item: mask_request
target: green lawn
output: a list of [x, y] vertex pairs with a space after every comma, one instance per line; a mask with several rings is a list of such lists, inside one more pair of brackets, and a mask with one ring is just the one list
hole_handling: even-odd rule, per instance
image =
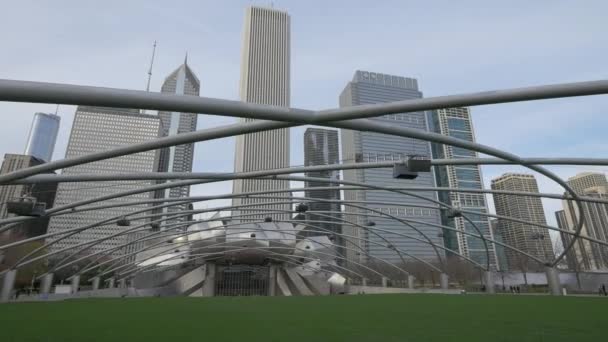
[[608, 300], [600, 298], [534, 296], [432, 295], [360, 295], [356, 296], [302, 297], [165, 298], [78, 300], [43, 303], [21, 303], [0, 305], [0, 341], [196, 341], [350, 341], [440, 341], [444, 342], [459, 341], [552, 341], [608, 341]]

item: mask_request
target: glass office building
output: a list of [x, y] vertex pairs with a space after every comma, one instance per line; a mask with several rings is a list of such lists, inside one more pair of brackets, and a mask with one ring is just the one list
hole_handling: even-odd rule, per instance
[[[475, 142], [475, 136], [469, 108], [460, 108], [443, 109], [427, 112], [430, 130], [436, 133], [471, 142]], [[465, 189], [483, 189], [483, 182], [480, 167], [476, 165], [444, 165], [435, 167], [436, 182], [438, 187]], [[446, 229], [443, 234], [445, 246], [482, 264], [486, 265], [487, 255], [486, 250], [482, 240], [473, 236], [460, 233]], [[484, 213], [488, 212], [485, 195], [481, 193], [461, 192], [446, 192], [439, 192], [439, 199], [446, 204], [463, 209]], [[442, 214], [442, 224], [463, 231], [478, 235], [476, 228], [480, 230], [486, 238], [493, 239], [493, 235], [488, 218], [480, 215], [469, 215], [465, 214], [466, 218], [462, 217], [449, 218], [445, 210]], [[432, 153], [434, 159], [476, 158], [478, 153], [463, 148], [440, 144], [432, 143]], [[493, 244], [488, 244], [491, 264], [496, 266], [496, 252]]]
[[[371, 223], [364, 217], [353, 214], [366, 214], [377, 215], [380, 211], [383, 216], [370, 218], [378, 229], [377, 235], [366, 229], [343, 225], [343, 231], [347, 234], [362, 238], [358, 247], [346, 242], [348, 260], [367, 262], [367, 256], [353, 251], [362, 247], [372, 256], [383, 258], [392, 262], [400, 262], [401, 258], [396, 252], [387, 247], [386, 239], [390, 239], [392, 246], [422, 259], [433, 261], [437, 259], [437, 254], [431, 245], [399, 234], [409, 234], [420, 238], [417, 232], [399, 219], [409, 219], [411, 224], [425, 234], [434, 244], [442, 244], [441, 229], [427, 224], [441, 224], [438, 206], [422, 198], [436, 199], [435, 193], [425, 191], [414, 192], [419, 198], [389, 191], [373, 190], [344, 191], [344, 196], [347, 201], [369, 201], [368, 208], [374, 208], [374, 212], [345, 205], [345, 218], [363, 225]], [[411, 155], [430, 157], [431, 153], [429, 142], [408, 138], [371, 132], [347, 130], [343, 129], [341, 133], [342, 145], [342, 157], [345, 163], [361, 162], [402, 161]], [[356, 71], [353, 80], [347, 84], [340, 96], [340, 106], [345, 107], [422, 98], [416, 79], [365, 71]], [[346, 181], [353, 181], [395, 189], [403, 187], [431, 187], [435, 185], [434, 177], [431, 172], [422, 173], [414, 180], [394, 179], [390, 168], [371, 168], [369, 169], [345, 170], [343, 174]], [[399, 127], [428, 130], [425, 112], [412, 112], [386, 115], [369, 119], [377, 122]], [[443, 250], [438, 249], [439, 256], [443, 256]], [[379, 201], [393, 204], [377, 204]]]
[[34, 116], [29, 135], [24, 155], [29, 155], [45, 162], [51, 161], [58, 133], [60, 122], [60, 117], [57, 115], [37, 112]]

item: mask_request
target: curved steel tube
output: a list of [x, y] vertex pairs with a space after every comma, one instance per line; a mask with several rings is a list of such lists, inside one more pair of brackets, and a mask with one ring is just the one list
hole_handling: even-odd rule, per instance
[[[395, 133], [394, 127], [389, 127], [364, 120], [353, 120], [346, 122], [327, 122], [343, 117], [348, 119], [387, 114], [392, 110], [407, 111], [403, 108], [419, 108], [421, 102], [429, 106], [444, 104], [439, 107], [447, 107], [447, 103], [460, 103], [464, 98], [456, 96], [433, 99], [424, 99], [428, 102], [414, 101], [408, 101], [401, 103], [383, 104], [368, 106], [364, 108], [349, 108], [327, 112], [323, 114], [316, 113], [312, 115], [310, 111], [302, 111], [287, 109], [287, 112], [271, 113], [269, 107], [258, 107], [259, 112], [254, 113], [251, 107], [237, 105], [233, 108], [227, 108], [228, 103], [220, 101], [213, 103], [222, 113], [229, 112], [234, 116], [239, 109], [243, 111], [241, 115], [257, 118], [271, 117], [277, 120], [323, 124], [352, 129], [365, 129], [381, 133], [391, 134]], [[529, 100], [535, 98], [547, 98], [605, 93], [606, 81], [600, 81], [577, 84], [563, 85], [529, 89], [519, 89], [520, 93], [516, 96], [508, 91], [500, 94], [494, 93], [485, 93], [467, 97], [468, 101], [479, 101], [476, 103], [499, 103], [483, 101], [516, 101], [518, 95], [520, 100]], [[492, 155], [521, 164], [550, 178], [562, 186], [569, 192], [582, 213], [582, 207], [579, 196], [564, 182], [557, 176], [541, 167], [525, 164], [519, 157], [477, 144], [466, 146], [465, 142], [429, 134], [423, 140], [438, 142], [466, 148]], [[39, 95], [54, 97], [59, 96], [57, 92], [41, 89], [39, 84], [15, 81], [1, 81], [9, 84], [0, 84], [7, 87], [10, 98], [21, 98], [29, 96], [37, 91]], [[577, 219], [577, 223], [574, 229], [574, 237], [563, 251], [549, 266], [555, 266], [568, 252], [579, 238], [585, 218], [581, 215]], [[400, 129], [397, 135], [415, 138], [416, 133], [406, 129]], [[177, 97], [173, 99], [166, 99], [165, 105], [174, 106], [176, 102], [191, 100]], [[117, 91], [117, 98], [112, 101], [126, 101], [129, 95], [122, 91]], [[74, 91], [85, 91], [77, 97], [87, 96], [87, 92], [84, 87], [72, 86]], [[55, 91], [65, 90], [61, 85], [47, 85], [50, 87], [54, 86]], [[103, 95], [97, 94], [98, 98], [92, 101], [103, 101]], [[10, 93], [11, 88], [14, 92], [16, 84], [20, 91]], [[95, 97], [94, 91], [88, 94]], [[8, 174], [8, 178], [16, 176]]]

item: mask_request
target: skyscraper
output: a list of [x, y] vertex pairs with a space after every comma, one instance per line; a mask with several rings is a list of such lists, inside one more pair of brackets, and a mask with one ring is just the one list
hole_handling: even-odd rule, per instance
[[[468, 141], [475, 142], [475, 136], [469, 108], [456, 108], [442, 109], [428, 113], [430, 130], [440, 134]], [[435, 167], [435, 173], [437, 186], [453, 188], [474, 189], [483, 189], [483, 182], [479, 166], [473, 165], [446, 165]], [[482, 239], [448, 230], [444, 230], [445, 246], [482, 264], [486, 264], [486, 252]], [[448, 192], [439, 192], [439, 199], [446, 204], [468, 210], [484, 213], [489, 213], [484, 194]], [[477, 158], [476, 152], [454, 146], [432, 143], [432, 153], [434, 159], [440, 159]], [[453, 227], [461, 231], [469, 232], [478, 235], [477, 231], [469, 221], [462, 217], [448, 218], [446, 211], [442, 215], [443, 225]], [[486, 238], [493, 239], [493, 235], [487, 217], [476, 215], [471, 215], [470, 219]], [[493, 244], [487, 244], [490, 249], [490, 263], [496, 266], [496, 252]]]
[[28, 140], [24, 154], [33, 156], [45, 162], [51, 161], [58, 133], [60, 121], [59, 115], [36, 112], [30, 130]]
[[[498, 219], [499, 230], [505, 243], [539, 258], [543, 260], [550, 261], [554, 259], [553, 249], [548, 229], [523, 223]], [[540, 197], [515, 196], [495, 193], [493, 197], [497, 215], [516, 218], [528, 222], [546, 225], [546, 221]], [[491, 188], [497, 190], [518, 191], [535, 193], [539, 192], [535, 177], [529, 174], [511, 173], [506, 173], [491, 181]], [[530, 267], [538, 266], [534, 262], [510, 249], [505, 249], [509, 270], [526, 270]]]
[[[407, 156], [413, 155], [431, 157], [430, 144], [425, 141], [370, 132], [346, 130], [341, 130], [342, 144], [342, 158], [349, 162], [403, 161]], [[416, 79], [364, 71], [356, 71], [353, 80], [347, 84], [340, 96], [340, 106], [344, 107], [422, 98]], [[416, 206], [435, 206], [429, 201], [388, 191], [373, 190], [345, 191], [345, 200], [366, 200], [372, 202], [398, 202], [406, 206], [394, 206], [379, 204], [370, 204], [367, 206], [402, 219], [409, 219], [439, 225], [441, 221], [438, 209], [424, 208]], [[372, 185], [394, 188], [415, 186], [430, 187], [435, 185], [433, 173], [422, 173], [414, 180], [393, 179], [391, 169], [363, 169], [361, 170], [347, 170], [343, 172], [345, 180], [361, 182]], [[366, 249], [371, 255], [396, 262], [401, 260], [397, 254], [386, 247], [385, 241], [363, 229], [350, 227], [345, 225], [342, 230], [348, 234], [371, 240], [370, 243], [360, 242], [360, 246]], [[428, 244], [385, 232], [377, 232], [390, 240], [393, 246], [421, 258], [433, 261], [437, 258], [433, 248]], [[400, 127], [428, 130], [426, 116], [422, 111], [409, 113], [392, 114], [374, 118], [372, 120]], [[413, 229], [400, 222], [384, 217], [369, 219], [374, 221], [375, 227], [400, 233], [418, 235]], [[422, 223], [411, 223], [427, 235], [435, 244], [443, 244], [440, 236], [441, 230]], [[362, 216], [347, 215], [351, 213], [369, 214], [368, 211], [345, 206], [346, 217], [361, 224], [369, 224]], [[366, 261], [366, 256], [347, 249], [347, 258], [351, 260]], [[418, 195], [431, 199], [436, 199], [435, 195], [429, 192], [414, 192]], [[351, 250], [359, 248], [346, 243]]]
[[570, 187], [577, 193], [582, 194], [591, 188], [598, 187], [608, 188], [608, 181], [604, 173], [583, 172], [569, 178], [567, 182]]
[[[155, 115], [140, 114], [138, 110], [126, 109], [79, 106], [76, 111], [65, 158], [70, 158], [147, 141], [158, 138], [160, 131], [160, 118]], [[78, 174], [97, 174], [143, 172], [156, 172], [158, 160], [158, 151], [147, 151], [138, 153], [80, 165], [63, 169], [63, 175]], [[58, 187], [55, 206], [66, 205], [77, 201], [141, 188], [142, 186], [151, 185], [152, 181], [110, 181], [102, 183], [94, 182], [62, 183]], [[79, 212], [53, 217], [49, 226], [49, 232], [59, 232], [87, 225], [116, 216], [122, 216], [147, 207], [148, 205], [129, 205], [89, 211]], [[87, 230], [54, 244], [51, 250], [55, 251], [84, 242], [106, 237], [129, 228], [111, 224], [100, 226]], [[100, 202], [98, 204], [103, 205], [118, 204], [149, 199], [151, 196], [148, 192]], [[90, 253], [116, 246], [127, 241], [128, 237], [123, 236], [109, 239], [87, 250]], [[48, 241], [53, 241], [58, 237], [53, 237]], [[115, 256], [122, 253], [116, 251]]]
[[[180, 95], [198, 96], [200, 89], [200, 82], [187, 63], [187, 55], [183, 64], [166, 77], [161, 88], [161, 93], [166, 93]], [[158, 172], [192, 172], [192, 168], [194, 152], [194, 143], [172, 146], [161, 150]], [[196, 131], [198, 114], [192, 113], [169, 112], [161, 111], [158, 114], [160, 118], [162, 127], [162, 136], [168, 136]], [[175, 198], [188, 197], [190, 192], [190, 186], [185, 186], [161, 190], [156, 193], [156, 198]], [[169, 211], [185, 210], [185, 205], [180, 208], [176, 206], [165, 210]]]
[[[314, 166], [339, 164], [339, 152], [338, 131], [318, 128], [308, 128], [304, 134], [304, 162], [305, 166]], [[309, 212], [306, 215], [307, 220], [318, 221], [333, 221], [336, 223], [311, 223], [314, 225], [333, 232], [341, 233], [341, 226], [337, 220], [331, 217], [339, 217], [340, 214], [321, 213], [318, 215]], [[307, 190], [304, 196], [309, 197], [330, 200], [340, 200], [340, 190]], [[318, 202], [313, 202], [309, 204], [309, 211], [325, 211], [340, 212], [340, 203]], [[321, 178], [331, 180], [336, 180], [340, 178], [338, 169], [329, 171], [313, 171], [304, 173], [306, 177]], [[317, 187], [338, 186], [338, 184], [319, 181], [306, 181], [306, 187]], [[314, 233], [313, 235], [320, 235], [320, 233]]]
[[[568, 254], [568, 264], [572, 269], [581, 270], [604, 270], [608, 269], [608, 248], [579, 238], [573, 247], [573, 252]], [[604, 241], [608, 241], [608, 204], [602, 203], [586, 202], [582, 202], [582, 207], [584, 219], [584, 223], [580, 234], [586, 236]], [[568, 179], [567, 183], [580, 195], [604, 200], [608, 199], [608, 181], [603, 173], [596, 173], [584, 172]], [[573, 232], [580, 217], [580, 212], [578, 207], [574, 201], [563, 200], [562, 203], [564, 210], [556, 213], [559, 227]], [[562, 233], [562, 241], [565, 247], [571, 241], [572, 235]]]
[[[243, 34], [243, 41], [241, 65], [240, 94], [241, 100], [245, 102], [286, 107], [290, 106], [290, 18], [288, 13], [271, 8], [249, 7], [246, 11]], [[236, 137], [235, 165], [235, 172], [242, 172], [289, 167], [289, 128], [242, 135]], [[288, 189], [289, 185], [288, 181], [244, 179], [233, 181], [233, 193], [282, 189]], [[236, 198], [232, 201], [234, 205], [268, 202], [268, 199], [243, 198]], [[289, 210], [291, 206], [284, 204], [264, 205], [266, 210]], [[284, 218], [289, 216], [278, 213], [270, 216], [277, 218]], [[250, 214], [247, 210], [237, 210], [232, 213]], [[241, 119], [242, 123], [253, 119]], [[251, 219], [261, 219], [253, 215]]]
[[[39, 183], [41, 184], [5, 185], [0, 186], [0, 218], [5, 218], [11, 216], [7, 211], [6, 203], [24, 197], [32, 197], [38, 202], [45, 203], [46, 208], [51, 208], [54, 202], [57, 183]], [[47, 232], [49, 221], [49, 217], [41, 217], [39, 219], [20, 223], [19, 225], [1, 234], [3, 239], [15, 239], [31, 237], [41, 235]], [[6, 154], [0, 170], [0, 174], [4, 174], [21, 169], [36, 166], [44, 163], [44, 161], [35, 157], [30, 155]]]

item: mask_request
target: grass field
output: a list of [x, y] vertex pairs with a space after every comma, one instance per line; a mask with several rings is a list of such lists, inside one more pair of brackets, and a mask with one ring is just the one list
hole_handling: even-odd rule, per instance
[[208, 341], [375, 341], [468, 341], [596, 341], [608, 341], [608, 300], [595, 298], [535, 296], [431, 295], [362, 295], [357, 296], [305, 297], [260, 297], [172, 298], [76, 300], [60, 302], [38, 303], [23, 303], [0, 305], [0, 341]]

